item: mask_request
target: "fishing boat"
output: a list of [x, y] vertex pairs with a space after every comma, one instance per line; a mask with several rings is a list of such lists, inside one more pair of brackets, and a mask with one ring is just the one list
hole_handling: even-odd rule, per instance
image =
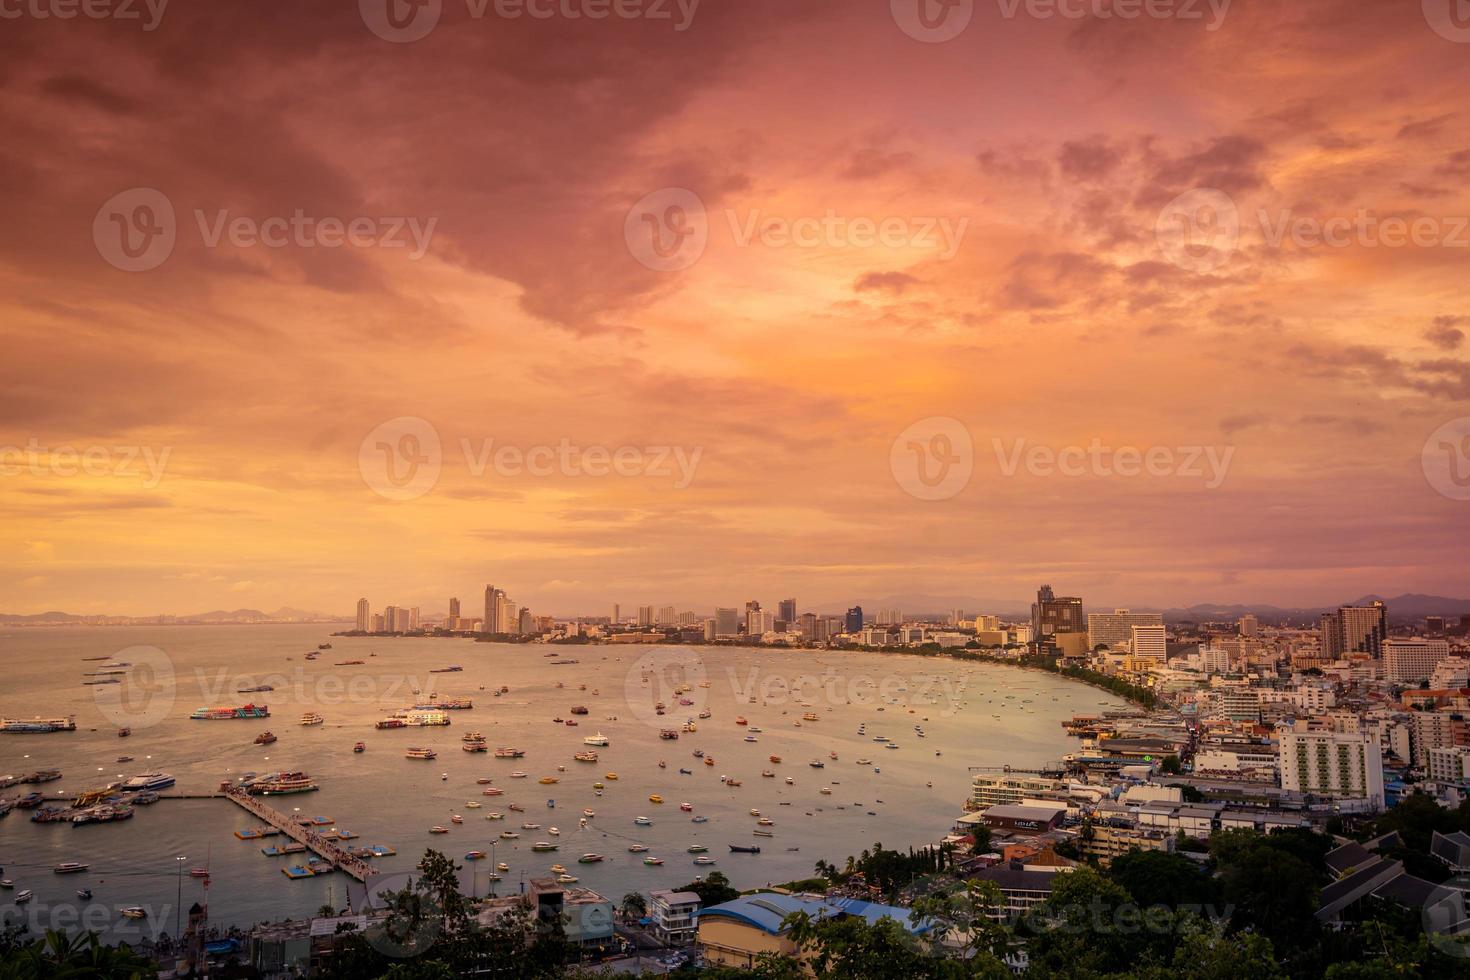
[[746, 846], [730, 844], [728, 846], [730, 851], [736, 853], [743, 853], [758, 854], [762, 852], [759, 846]]
[[272, 732], [266, 731], [257, 736], [254, 740], [254, 744], [263, 745], [274, 744], [279, 739]]
[[484, 735], [478, 731], [466, 732], [461, 738], [461, 741], [465, 742], [484, 741]]
[[308, 712], [303, 714], [299, 724], [303, 726], [316, 726], [324, 724], [324, 717], [318, 713], [312, 712]]

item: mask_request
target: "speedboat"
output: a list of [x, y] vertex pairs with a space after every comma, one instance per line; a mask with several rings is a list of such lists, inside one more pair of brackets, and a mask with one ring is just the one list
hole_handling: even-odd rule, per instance
[[88, 900], [92, 899], [92, 891], [87, 888], [77, 889], [76, 894], [79, 899]]
[[645, 816], [639, 816], [634, 819], [634, 824], [641, 826], [648, 826], [652, 825], [651, 819]]
[[651, 866], [658, 866], [664, 863], [663, 859], [652, 856], [648, 856], [644, 858], [643, 864]]
[[32, 890], [26, 889], [17, 892], [13, 901], [17, 904], [22, 904], [30, 901], [33, 896]]
[[693, 817], [691, 822], [696, 823], [704, 823], [708, 821], [708, 817], [704, 815], [698, 815]]
[[578, 878], [570, 874], [559, 874], [556, 880], [560, 884], [570, 884], [578, 882]]
[[438, 825], [436, 825], [430, 828], [430, 834], [444, 834], [448, 833], [448, 829]]
[[693, 854], [704, 853], [708, 850], [707, 846], [700, 844], [695, 844], [690, 846], [686, 849], [687, 853]]
[[693, 809], [693, 804], [686, 802], [682, 802], [680, 805], [680, 809], [685, 812], [691, 812]]
[[656, 804], [661, 804], [664, 802], [662, 796], [657, 794], [651, 794], [649, 797], [649, 801]]
[[133, 919], [142, 919], [146, 917], [147, 913], [143, 907], [135, 906], [120, 909], [120, 913], [123, 917]]
[[578, 862], [584, 864], [600, 863], [605, 860], [603, 855], [592, 853], [586, 853], [578, 858]]
[[508, 830], [501, 832], [500, 837], [509, 840], [518, 839], [520, 835], [516, 832]]
[[635, 844], [628, 847], [627, 849], [629, 853], [645, 853], [650, 849], [645, 845], [639, 844]]
[[717, 863], [716, 859], [712, 858], [707, 855], [700, 855], [694, 859], [693, 863], [697, 865], [712, 865]]
[[794, 785], [794, 778], [789, 776], [785, 778], [785, 783], [788, 785]]
[[462, 816], [458, 814], [453, 814], [451, 817], [451, 822], [455, 824], [462, 824], [463, 820]]

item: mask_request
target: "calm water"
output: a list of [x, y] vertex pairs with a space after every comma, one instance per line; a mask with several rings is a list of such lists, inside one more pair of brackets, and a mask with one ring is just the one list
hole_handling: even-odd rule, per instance
[[[276, 807], [329, 816], [364, 843], [392, 845], [399, 855], [374, 862], [387, 873], [407, 872], [430, 845], [457, 858], [477, 848], [512, 866], [497, 888], [504, 895], [557, 862], [616, 902], [626, 891], [674, 887], [717, 868], [741, 888], [809, 876], [817, 858], [839, 861], [879, 841], [890, 848], [923, 845], [945, 834], [966, 797], [973, 767], [1053, 762], [1071, 748], [1057, 721], [1122, 702], [1081, 684], [1014, 668], [880, 654], [694, 648], [477, 644], [467, 640], [334, 638], [320, 625], [39, 630], [0, 632], [0, 714], [10, 717], [77, 715], [77, 733], [0, 736], [0, 775], [49, 766], [64, 770], [62, 781], [3, 792], [75, 792], [142, 771], [163, 770], [178, 778], [173, 792], [208, 792], [244, 773], [303, 768], [319, 781], [320, 792], [274, 799]], [[32, 824], [23, 810], [0, 819], [0, 868], [36, 898], [21, 910], [34, 928], [83, 921], [118, 938], [174, 928], [175, 897], [181, 889], [185, 907], [206, 897], [201, 881], [175, 875], [177, 855], [211, 871], [208, 905], [216, 925], [303, 916], [327, 902], [345, 906], [349, 879], [340, 873], [292, 882], [279, 870], [301, 858], [266, 858], [260, 846], [232, 835], [258, 822], [225, 799], [163, 800], [126, 821], [107, 825]], [[474, 698], [474, 710], [451, 712], [451, 727], [377, 731], [372, 722], [416, 700], [414, 689]], [[190, 721], [194, 708], [253, 700], [270, 704], [269, 720]], [[462, 752], [460, 735], [473, 730], [527, 754], [515, 761]], [[88, 687], [81, 683], [102, 655], [133, 664], [124, 684]], [[585, 737], [600, 731], [611, 739], [596, 765], [573, 761]], [[485, 894], [492, 861], [466, 865], [465, 887]], [[706, 707], [713, 715], [673, 742], [658, 736]], [[754, 838], [753, 807], [775, 821], [773, 838]], [[151, 916], [141, 926], [115, 915], [123, 905], [147, 906]], [[57, 876], [49, 868], [66, 859], [90, 863], [86, 874]], [[696, 868], [686, 847], [705, 843], [717, 865]], [[626, 847], [643, 842], [666, 864], [650, 868]], [[590, 708], [577, 727], [552, 723], [575, 704]], [[484, 798], [475, 779], [489, 775], [506, 795]], [[436, 761], [407, 760], [408, 746], [433, 746]], [[726, 844], [760, 844], [761, 855], [730, 854]], [[296, 724], [308, 709], [326, 717], [320, 728]], [[536, 840], [558, 841], [557, 854], [531, 854]], [[280, 737], [271, 747], [252, 744], [267, 727]], [[237, 687], [269, 683], [272, 693], [236, 694]], [[762, 731], [748, 744], [737, 714]], [[314, 662], [302, 658], [323, 641], [334, 645]], [[602, 864], [577, 864], [586, 851], [606, 855]], [[0, 911], [16, 911], [9, 891], [0, 893]], [[596, 811], [586, 828], [578, 829], [583, 807]], [[696, 748], [716, 759], [712, 767], [691, 756]], [[74, 897], [80, 886], [93, 889], [89, 904]], [[901, 747], [887, 750], [873, 737], [888, 736]], [[506, 828], [521, 833], [518, 841], [496, 839]], [[115, 737], [119, 723], [132, 726], [131, 738]], [[458, 663], [461, 673], [429, 673]]]

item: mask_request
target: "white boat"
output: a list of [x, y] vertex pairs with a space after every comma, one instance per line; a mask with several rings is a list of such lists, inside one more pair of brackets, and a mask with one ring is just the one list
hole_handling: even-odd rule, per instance
[[588, 736], [583, 739], [584, 744], [590, 746], [606, 747], [610, 745], [610, 739], [599, 731], [598, 733]]

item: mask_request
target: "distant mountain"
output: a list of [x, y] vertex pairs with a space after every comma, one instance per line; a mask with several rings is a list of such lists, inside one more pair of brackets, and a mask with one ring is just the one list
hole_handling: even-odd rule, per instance
[[0, 625], [60, 625], [90, 623], [132, 624], [167, 623], [273, 623], [298, 621], [329, 622], [347, 621], [349, 617], [283, 607], [273, 612], [268, 613], [253, 609], [219, 610], [183, 616], [123, 616], [107, 614], [79, 615], [56, 611], [34, 614], [0, 614]]
[[17, 614], [0, 614], [0, 623], [9, 624], [73, 623], [82, 621], [83, 617], [58, 611], [51, 611], [42, 613], [25, 615]]

